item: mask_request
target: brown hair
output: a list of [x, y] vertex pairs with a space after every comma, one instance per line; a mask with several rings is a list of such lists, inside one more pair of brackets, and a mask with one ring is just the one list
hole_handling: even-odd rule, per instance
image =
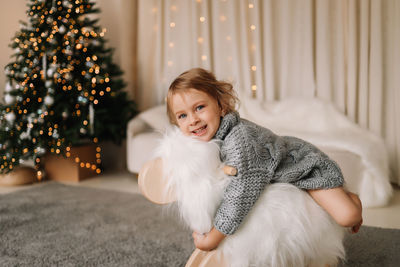
[[218, 81], [213, 73], [204, 69], [200, 68], [193, 68], [179, 75], [171, 84], [168, 91], [167, 98], [167, 114], [171, 123], [176, 124], [175, 116], [172, 111], [171, 106], [172, 97], [176, 92], [191, 89], [195, 89], [203, 92], [207, 94], [216, 100], [222, 111], [224, 115], [225, 114], [235, 111], [235, 108], [239, 101], [233, 88], [232, 84], [224, 81]]

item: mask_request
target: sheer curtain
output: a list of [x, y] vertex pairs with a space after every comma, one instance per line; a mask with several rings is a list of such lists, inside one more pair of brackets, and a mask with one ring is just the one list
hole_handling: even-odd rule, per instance
[[190, 0], [138, 0], [137, 65], [136, 99], [142, 110], [163, 102], [170, 82], [183, 71], [198, 66], [214, 71], [218, 78], [231, 81], [241, 97], [251, 96], [261, 102], [296, 97], [315, 97], [333, 102], [340, 111], [362, 127], [368, 129], [384, 138], [390, 154], [393, 181], [400, 184], [400, 109], [398, 104], [400, 100], [400, 78], [398, 72], [400, 65], [400, 0], [340, 0], [336, 1], [322, 0]]

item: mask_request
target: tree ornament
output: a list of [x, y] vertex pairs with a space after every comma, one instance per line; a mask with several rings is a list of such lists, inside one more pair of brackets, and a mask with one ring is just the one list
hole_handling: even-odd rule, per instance
[[72, 55], [73, 54], [73, 50], [72, 50], [71, 46], [68, 45], [65, 50], [65, 54], [68, 55]]
[[5, 94], [4, 99], [6, 104], [9, 105], [15, 102], [15, 97], [9, 94]]
[[46, 73], [47, 75], [47, 77], [49, 77], [53, 76], [54, 72], [54, 69], [50, 68], [49, 68]]
[[30, 137], [30, 133], [28, 132], [22, 132], [20, 135], [20, 139], [24, 140], [25, 139], [29, 139]]
[[46, 88], [50, 88], [53, 84], [52, 80], [46, 80], [45, 82], [45, 86]]
[[47, 68], [47, 56], [45, 53], [42, 58], [42, 69], [45, 75], [44, 79], [45, 78], [46, 80]]
[[90, 134], [93, 135], [94, 133], [94, 112], [93, 103], [90, 103], [89, 108], [89, 124]]
[[86, 61], [85, 65], [90, 68], [94, 65], [94, 63], [90, 61]]
[[5, 87], [5, 91], [6, 93], [10, 92], [14, 89], [11, 84], [10, 82], [7, 82]]
[[9, 75], [10, 73], [10, 68], [7, 66], [5, 69], [5, 75]]
[[91, 43], [92, 45], [96, 47], [99, 46], [100, 42], [99, 41], [95, 39], [96, 40], [92, 40]]
[[52, 138], [53, 137], [54, 139], [58, 139], [59, 137], [58, 131], [56, 128], [53, 132]]
[[44, 103], [49, 106], [53, 104], [54, 102], [54, 98], [52, 96], [48, 95], [44, 98]]
[[65, 8], [71, 8], [72, 6], [72, 5], [69, 1], [65, 0], [62, 2], [64, 3], [62, 3]]
[[84, 104], [86, 104], [88, 101], [89, 100], [85, 97], [80, 95], [79, 97], [78, 95], [78, 99], [77, 99], [79, 103]]
[[66, 27], [63, 25], [62, 24], [59, 28], [59, 32], [62, 34], [64, 34], [66, 31]]
[[10, 112], [6, 114], [4, 115], [6, 116], [4, 116], [7, 121], [11, 124], [15, 121], [16, 117], [14, 113], [15, 112]]
[[37, 148], [36, 146], [36, 150], [37, 152], [36, 153], [40, 156], [45, 154], [46, 153], [46, 149], [42, 147], [38, 146]]

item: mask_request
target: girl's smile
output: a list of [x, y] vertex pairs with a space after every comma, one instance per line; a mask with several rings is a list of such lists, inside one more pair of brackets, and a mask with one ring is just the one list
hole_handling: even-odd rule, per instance
[[217, 101], [206, 93], [192, 88], [181, 92], [175, 93], [172, 97], [172, 110], [176, 121], [183, 134], [187, 136], [192, 136], [204, 141], [210, 141], [216, 133], [219, 127], [222, 113]]

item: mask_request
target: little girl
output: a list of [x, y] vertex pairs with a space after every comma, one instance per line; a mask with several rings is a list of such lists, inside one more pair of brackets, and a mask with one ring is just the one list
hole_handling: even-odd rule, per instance
[[220, 154], [221, 160], [226, 164], [235, 168], [237, 172], [227, 187], [214, 219], [214, 226], [210, 232], [204, 234], [194, 232], [193, 236], [196, 247], [202, 250], [213, 250], [228, 235], [234, 234], [243, 220], [255, 203], [267, 184], [278, 182], [290, 183], [302, 189], [306, 190], [317, 203], [328, 212], [339, 225], [352, 228], [352, 232], [356, 234], [362, 223], [361, 208], [361, 202], [357, 195], [344, 190], [343, 185], [344, 181], [341, 171], [335, 162], [328, 158], [325, 154], [309, 143], [294, 137], [278, 136], [269, 130], [244, 119], [234, 110], [238, 100], [231, 84], [222, 81], [218, 81], [212, 73], [200, 68], [195, 68], [183, 73], [174, 80], [170, 86], [167, 97], [167, 112], [170, 122], [178, 126], [184, 135], [193, 137], [207, 142], [213, 139], [221, 140]]

